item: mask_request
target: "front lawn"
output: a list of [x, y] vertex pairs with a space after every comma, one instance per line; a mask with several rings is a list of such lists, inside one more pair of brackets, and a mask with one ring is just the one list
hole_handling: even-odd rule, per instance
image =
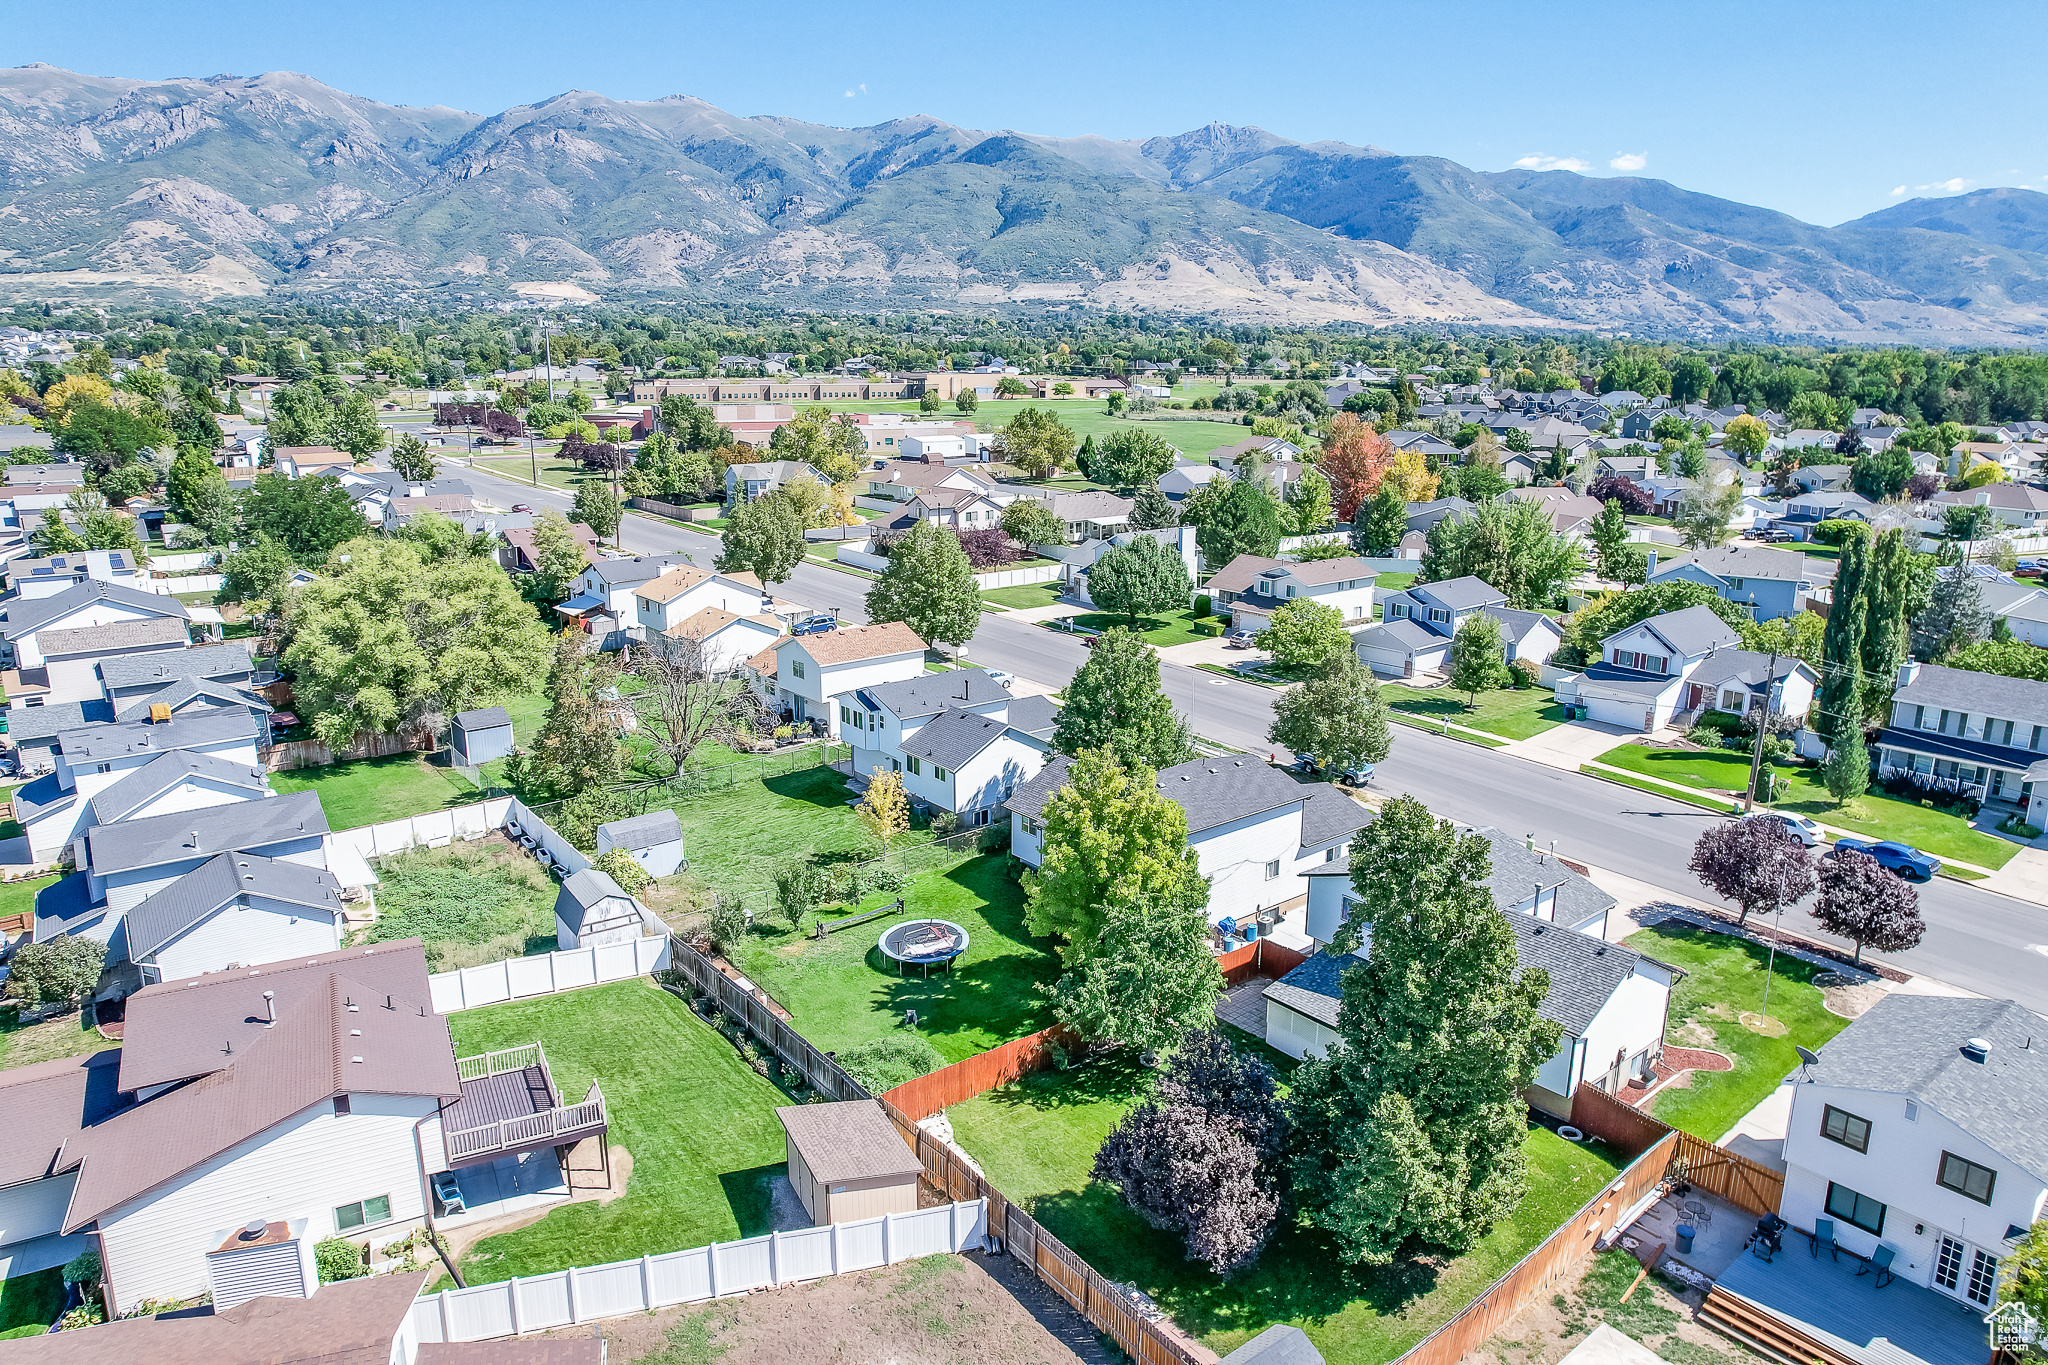
[[1255, 1266], [1227, 1282], [1184, 1258], [1179, 1236], [1152, 1228], [1089, 1174], [1096, 1149], [1134, 1101], [1141, 1074], [1110, 1061], [1069, 1070], [1042, 1072], [948, 1109], [958, 1142], [981, 1163], [990, 1181], [1113, 1282], [1132, 1282], [1160, 1303], [1180, 1326], [1224, 1354], [1274, 1321], [1299, 1324], [1327, 1359], [1368, 1364], [1392, 1360], [1465, 1306], [1477, 1293], [1539, 1244], [1600, 1189], [1617, 1168], [1600, 1145], [1570, 1145], [1540, 1127], [1528, 1134], [1530, 1190], [1515, 1214], [1462, 1257], [1430, 1256], [1367, 1271], [1343, 1269], [1330, 1236], [1300, 1227], [1276, 1234]]
[[[539, 451], [534, 458], [525, 454], [481, 456], [473, 457], [472, 466], [513, 481], [534, 484], [533, 465], [537, 458], [539, 485], [571, 493], [587, 471], [578, 463], [562, 460], [554, 453]], [[444, 463], [447, 473], [460, 468], [451, 461]]]
[[1564, 722], [1563, 708], [1554, 702], [1552, 690], [1546, 688], [1504, 689], [1478, 694], [1475, 708], [1467, 710], [1465, 694], [1445, 688], [1423, 694], [1392, 686], [1381, 689], [1391, 708], [1408, 714], [1443, 720], [1512, 739], [1526, 739]]
[[[1145, 641], [1157, 647], [1162, 647], [1215, 638], [1223, 633], [1223, 623], [1215, 616], [1196, 618], [1190, 608], [1157, 616], [1137, 618], [1136, 629]], [[1122, 615], [1103, 612], [1092, 612], [1071, 618], [1076, 626], [1100, 632], [1113, 628], [1130, 628], [1132, 623]]]
[[447, 764], [446, 752], [435, 757], [411, 752], [271, 773], [271, 787], [282, 795], [309, 790], [317, 792], [331, 827], [340, 830], [400, 819], [440, 809], [472, 803], [483, 798], [481, 792]]
[[1025, 609], [1053, 605], [1060, 601], [1065, 585], [1057, 580], [1049, 582], [983, 590], [980, 595], [984, 602], [1004, 607]]
[[60, 1266], [0, 1280], [0, 1338], [35, 1335], [47, 1330], [63, 1309], [66, 1295]]
[[1688, 973], [1674, 988], [1669, 1010], [1669, 1039], [1674, 1045], [1711, 1048], [1734, 1058], [1733, 1071], [1692, 1073], [1688, 1088], [1666, 1089], [1655, 1098], [1653, 1112], [1658, 1119], [1707, 1140], [1716, 1142], [1800, 1064], [1795, 1046], [1817, 1050], [1850, 1022], [1826, 1009], [1821, 991], [1810, 982], [1823, 969], [1781, 952], [1771, 973], [1770, 1017], [1786, 1026], [1783, 1036], [1767, 1036], [1747, 1026], [1742, 1018], [1759, 1019], [1769, 948], [1746, 938], [1669, 923], [1648, 927], [1627, 938], [1627, 946]]
[[[1024, 896], [1004, 854], [963, 856], [945, 867], [915, 876], [904, 888], [905, 911], [842, 930], [821, 941], [798, 936], [780, 916], [757, 909], [754, 927], [737, 953], [739, 967], [791, 1011], [796, 1028], [821, 1049], [840, 1051], [902, 1030], [906, 1008], [918, 1011], [917, 1029], [952, 1063], [1051, 1025], [1050, 999], [1037, 988], [1058, 978], [1060, 968], [1049, 941], [1032, 937], [1024, 923]], [[922, 977], [913, 968], [900, 975], [876, 948], [882, 932], [905, 919], [930, 916], [950, 920], [968, 932], [970, 949], [951, 969]], [[894, 893], [866, 896], [861, 908], [872, 909], [896, 899]], [[853, 910], [828, 911], [827, 918]]]
[[435, 848], [414, 848], [379, 861], [376, 897], [380, 917], [350, 938], [352, 943], [378, 942], [416, 936], [424, 940], [429, 969], [437, 972], [556, 950], [554, 907], [559, 887], [536, 863], [504, 838], [494, 837]]
[[[1839, 807], [1819, 779], [1819, 769], [1773, 766], [1781, 795], [1772, 808], [1806, 815], [1819, 821], [1876, 838], [1898, 840], [1939, 856], [1958, 859], [1995, 870], [2014, 857], [2020, 845], [1972, 829], [1966, 819], [1873, 791]], [[1748, 784], [1749, 757], [1726, 750], [1660, 749], [1638, 744], [1625, 744], [1600, 755], [1598, 762], [1693, 787], [1728, 791], [1739, 797]]]
[[641, 979], [456, 1013], [448, 1021], [460, 1057], [540, 1041], [560, 1094], [580, 1100], [593, 1078], [603, 1087], [610, 1123], [609, 1142], [627, 1150], [633, 1163], [625, 1194], [607, 1204], [585, 1202], [555, 1209], [536, 1223], [480, 1241], [462, 1258], [464, 1277], [474, 1284], [756, 1236], [769, 1230], [772, 1182], [784, 1173], [785, 1136], [773, 1109], [791, 1101], [747, 1066], [732, 1045], [694, 1015], [685, 1002]]

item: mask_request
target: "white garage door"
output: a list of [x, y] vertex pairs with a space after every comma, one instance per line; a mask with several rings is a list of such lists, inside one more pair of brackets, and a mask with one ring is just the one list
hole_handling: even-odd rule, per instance
[[1405, 649], [1399, 647], [1360, 645], [1359, 652], [1361, 663], [1379, 672], [1398, 677], [1403, 676], [1408, 654]]
[[1590, 720], [1641, 732], [1646, 730], [1645, 717], [1654, 707], [1653, 701], [1638, 697], [1612, 697], [1587, 694], [1587, 689], [1582, 686], [1580, 699]]

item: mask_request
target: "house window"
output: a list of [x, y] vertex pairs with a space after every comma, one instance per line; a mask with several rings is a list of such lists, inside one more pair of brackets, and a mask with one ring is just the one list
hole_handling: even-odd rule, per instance
[[1938, 1180], [1941, 1185], [1977, 1202], [1990, 1205], [1997, 1173], [1990, 1169], [1949, 1152], [1943, 1152], [1939, 1167]]
[[1882, 1235], [1886, 1206], [1845, 1186], [1830, 1181], [1827, 1192], [1826, 1209], [1829, 1214], [1875, 1235]]
[[1286, 591], [1285, 595], [1289, 598], [1294, 598], [1297, 594], [1296, 585], [1290, 583], [1286, 587]]
[[1280, 860], [1269, 860], [1265, 865], [1265, 880], [1276, 880], [1280, 874]]
[[388, 1222], [391, 1218], [391, 1202], [389, 1194], [362, 1200], [334, 1208], [335, 1225], [338, 1231], [343, 1232]]
[[1869, 1121], [1830, 1105], [1824, 1107], [1821, 1136], [1861, 1153], [1867, 1153], [1870, 1128]]
[[947, 770], [942, 767], [935, 766], [933, 770], [934, 780], [942, 782], [947, 780], [949, 775]]
[[922, 775], [922, 760], [915, 756], [907, 756], [906, 761], [909, 771], [914, 775]]
[[1265, 580], [1261, 580], [1258, 585], [1258, 591], [1262, 595], [1272, 596], [1272, 586], [1270, 582]]
[[1409, 613], [1409, 604], [1404, 601], [1396, 600], [1389, 604], [1389, 609], [1388, 613], [1391, 617], [1398, 618], [1406, 617]]
[[804, 660], [791, 660], [791, 668], [792, 676], [798, 678], [806, 677]]
[[1985, 742], [2011, 746], [2015, 722], [2009, 720], [1996, 720], [1987, 718], [1983, 725]]
[[1428, 619], [1432, 622], [1442, 624], [1450, 621], [1450, 613], [1447, 609], [1436, 607], [1429, 607], [1428, 612]]
[[106, 774], [111, 773], [113, 766], [111, 763], [98, 763], [95, 770], [98, 774]]
[[333, 1111], [336, 1116], [346, 1116], [352, 1113], [351, 1097], [347, 1094], [338, 1094], [333, 1099]]

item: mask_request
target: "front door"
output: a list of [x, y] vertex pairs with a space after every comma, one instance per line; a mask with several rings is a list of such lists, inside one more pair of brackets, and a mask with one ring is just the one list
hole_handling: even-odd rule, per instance
[[1986, 1252], [1950, 1235], [1941, 1234], [1933, 1280], [1938, 1289], [1987, 1311], [1993, 1302], [1997, 1277], [1997, 1259]]

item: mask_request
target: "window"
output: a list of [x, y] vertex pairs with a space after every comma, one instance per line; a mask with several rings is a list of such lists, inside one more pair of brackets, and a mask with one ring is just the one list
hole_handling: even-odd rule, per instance
[[340, 1094], [333, 1097], [333, 1111], [336, 1116], [346, 1116], [352, 1113], [351, 1097], [347, 1094]]
[[1280, 874], [1280, 860], [1270, 860], [1265, 865], [1265, 880], [1276, 880]]
[[791, 660], [791, 668], [792, 676], [798, 678], [802, 678], [806, 676], [805, 667], [805, 662], [799, 659]]
[[1996, 720], [1987, 718], [1984, 723], [1984, 737], [1987, 743], [1994, 743], [2010, 747], [2013, 738], [2014, 722], [2010, 720]]
[[1296, 585], [1289, 583], [1286, 588], [1286, 596], [1291, 599], [1297, 595]]
[[1829, 1105], [1824, 1107], [1821, 1136], [1862, 1153], [1867, 1153], [1870, 1128], [1869, 1121]]
[[1409, 614], [1409, 604], [1404, 601], [1396, 600], [1389, 604], [1388, 615], [1395, 618], [1403, 618]]
[[104, 762], [96, 765], [96, 772], [100, 774], [107, 774], [112, 772], [114, 766], [109, 762]]
[[946, 781], [949, 775], [947, 770], [942, 767], [934, 766], [933, 773], [934, 779], [941, 782]]
[[1829, 1182], [1825, 1209], [1829, 1214], [1875, 1235], [1882, 1235], [1886, 1206], [1845, 1186]]
[[853, 713], [850, 707], [842, 704], [839, 708], [842, 725], [852, 726], [856, 724]]
[[906, 761], [909, 771], [914, 775], [922, 775], [922, 760], [915, 756], [907, 756]]
[[1991, 1204], [1996, 1175], [1993, 1170], [1951, 1153], [1943, 1152], [1940, 1162], [1938, 1180], [1941, 1185], [1980, 1203]]
[[1905, 1119], [1910, 1122], [1917, 1122], [1918, 1106], [1916, 1101], [1909, 1099], [1905, 1102], [1904, 1115]]
[[1430, 607], [1428, 611], [1428, 618], [1431, 622], [1440, 623], [1447, 623], [1451, 618], [1450, 612], [1446, 608]]
[[391, 1218], [391, 1196], [382, 1195], [335, 1208], [334, 1212], [336, 1229], [342, 1232], [388, 1222]]

